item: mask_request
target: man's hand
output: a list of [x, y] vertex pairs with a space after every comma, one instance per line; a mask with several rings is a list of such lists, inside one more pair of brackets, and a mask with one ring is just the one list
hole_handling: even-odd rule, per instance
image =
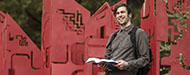
[[104, 71], [108, 70], [108, 64], [106, 64], [102, 62], [101, 61], [98, 65], [98, 67]]
[[114, 66], [121, 70], [122, 70], [127, 67], [128, 67], [128, 62], [127, 62], [123, 60], [118, 60], [116, 61], [120, 63], [118, 64], [111, 64]]

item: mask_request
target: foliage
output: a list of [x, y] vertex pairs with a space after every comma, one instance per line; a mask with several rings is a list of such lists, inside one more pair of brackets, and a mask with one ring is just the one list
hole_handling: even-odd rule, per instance
[[36, 43], [38, 47], [40, 47], [41, 37], [40, 39], [41, 35], [41, 22], [42, 6], [42, 0], [0, 0], [0, 10], [4, 12], [5, 13], [9, 13], [17, 23], [29, 36], [34, 42], [35, 43]]
[[[108, 2], [110, 6], [114, 5], [115, 4], [121, 0], [76, 0], [76, 1], [86, 8], [90, 11], [91, 11], [91, 15], [92, 15], [106, 2]], [[144, 1], [145, 0], [127, 0], [127, 5], [128, 3], [129, 7], [131, 7], [133, 15], [133, 19], [132, 20], [134, 25], [140, 26], [140, 13], [142, 5]]]
[[[40, 47], [41, 39], [41, 24], [42, 6], [42, 0], [0, 0], [0, 10], [6, 13], [7, 12], [9, 13], [18, 24], [28, 35], [34, 42], [35, 43], [36, 43], [38, 47]], [[77, 2], [86, 8], [90, 11], [91, 11], [91, 15], [92, 15], [107, 1], [109, 4], [111, 6], [120, 1], [121, 0], [76, 0]], [[144, 1], [145, 0], [127, 0], [128, 3], [131, 8], [132, 6], [133, 14], [133, 23], [136, 25], [140, 26], [140, 10]], [[135, 6], [138, 5], [140, 6]]]

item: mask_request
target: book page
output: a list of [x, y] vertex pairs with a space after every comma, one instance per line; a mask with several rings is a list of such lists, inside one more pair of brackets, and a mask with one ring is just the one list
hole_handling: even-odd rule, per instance
[[103, 62], [107, 63], [118, 64], [118, 62], [113, 60], [105, 59], [93, 58], [87, 58], [89, 59], [85, 62], [87, 63], [91, 62], [94, 63], [98, 63]]

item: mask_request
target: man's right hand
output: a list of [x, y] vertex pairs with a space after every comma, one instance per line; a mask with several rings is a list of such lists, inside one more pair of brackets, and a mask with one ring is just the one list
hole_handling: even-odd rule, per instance
[[106, 64], [102, 62], [101, 61], [98, 65], [98, 67], [104, 71], [108, 70], [108, 64]]

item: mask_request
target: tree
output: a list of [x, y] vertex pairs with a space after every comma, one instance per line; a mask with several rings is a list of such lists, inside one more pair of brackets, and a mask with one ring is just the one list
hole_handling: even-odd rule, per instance
[[[4, 12], [8, 12], [18, 24], [28, 35], [34, 42], [39, 48], [41, 45], [41, 25], [42, 7], [42, 0], [0, 0], [0, 10], [2, 10]], [[77, 2], [86, 8], [91, 12], [91, 16], [92, 15], [107, 1], [110, 5], [111, 6], [120, 1], [121, 0], [76, 0]], [[127, 4], [128, 3], [131, 8], [132, 6], [133, 14], [133, 23], [136, 25], [140, 26], [140, 12], [142, 5], [144, 1], [145, 0], [127, 0]], [[138, 5], [140, 6], [135, 6]]]
[[27, 34], [34, 42], [35, 43], [36, 43], [39, 48], [40, 46], [41, 40], [40, 36], [41, 38], [41, 23], [42, 7], [42, 0], [0, 0], [0, 10], [4, 12], [5, 13], [9, 13], [11, 16], [17, 23]]

